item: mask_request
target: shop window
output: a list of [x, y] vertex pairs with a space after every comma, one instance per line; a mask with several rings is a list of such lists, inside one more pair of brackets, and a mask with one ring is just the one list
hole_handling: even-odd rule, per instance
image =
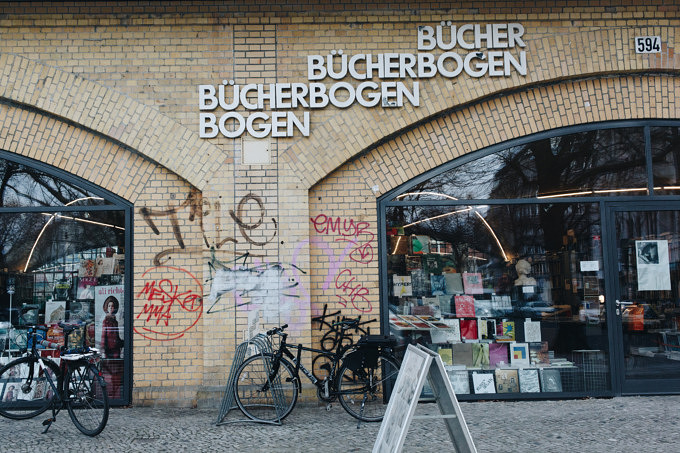
[[[24, 344], [26, 326], [38, 324], [43, 327], [45, 337], [51, 342], [64, 344], [65, 338], [58, 322], [78, 323], [81, 327], [69, 336], [69, 344], [96, 347], [103, 353], [103, 371], [113, 403], [123, 403], [129, 399], [129, 389], [125, 388], [127, 339], [126, 314], [129, 308], [125, 276], [126, 220], [129, 216], [129, 207], [115, 198], [83, 182], [52, 174], [39, 163], [34, 169], [29, 162], [17, 162], [0, 158], [0, 317], [0, 360], [5, 361], [21, 353]], [[58, 357], [58, 350], [44, 349], [40, 353]]]
[[[598, 203], [573, 204], [525, 204], [482, 206], [427, 206], [389, 207], [386, 212], [389, 244], [388, 260], [389, 314], [391, 331], [406, 342], [422, 343], [440, 352], [459, 394], [497, 393], [574, 392], [605, 390], [609, 389], [608, 340], [604, 314], [600, 216]], [[496, 383], [487, 389], [474, 388], [484, 382]]]

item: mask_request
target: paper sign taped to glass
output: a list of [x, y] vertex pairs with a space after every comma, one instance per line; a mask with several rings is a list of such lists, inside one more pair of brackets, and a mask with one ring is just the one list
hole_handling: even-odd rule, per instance
[[671, 290], [671, 285], [668, 246], [668, 241], [664, 240], [637, 240], [635, 243], [638, 283], [638, 291]]

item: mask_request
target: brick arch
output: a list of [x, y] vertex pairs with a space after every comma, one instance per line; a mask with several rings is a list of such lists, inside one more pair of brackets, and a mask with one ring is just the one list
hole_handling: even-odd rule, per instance
[[674, 119], [680, 118], [680, 103], [676, 100], [680, 92], [680, 78], [671, 74], [608, 76], [584, 80], [558, 82], [500, 96], [461, 109], [434, 119], [376, 147], [347, 166], [361, 174], [368, 190], [379, 196], [421, 174], [453, 159], [498, 143], [557, 128], [604, 121], [653, 118]]
[[[155, 110], [120, 93], [93, 82], [17, 55], [0, 54], [0, 108], [4, 122], [0, 137], [4, 149], [34, 158], [88, 179], [129, 200], [137, 194], [151, 172], [159, 166], [170, 170], [200, 190], [204, 189], [210, 170], [210, 165], [221, 151], [184, 127]], [[127, 174], [132, 178], [123, 183], [121, 176]]]
[[[443, 115], [467, 108], [474, 117], [484, 104], [494, 108], [495, 99], [503, 99], [520, 90], [536, 93], [544, 86], [570, 80], [577, 84], [579, 79], [638, 74], [643, 77], [650, 73], [664, 74], [680, 72], [680, 59], [674, 51], [676, 27], [660, 26], [652, 30], [632, 28], [582, 31], [539, 35], [527, 41], [528, 74], [524, 77], [516, 75], [500, 78], [483, 77], [478, 79], [462, 76], [456, 79], [435, 78], [421, 81], [421, 106], [389, 110], [378, 108], [367, 109], [355, 106], [338, 111], [322, 124], [314, 125], [311, 136], [293, 142], [280, 158], [290, 167], [290, 174], [296, 175], [303, 187], [310, 188], [347, 162], [385, 142], [408, 135], [408, 131], [419, 125], [434, 123]], [[633, 47], [634, 37], [647, 34], [660, 34], [664, 43], [661, 54], [636, 54]], [[350, 136], [346, 131], [354, 131]]]

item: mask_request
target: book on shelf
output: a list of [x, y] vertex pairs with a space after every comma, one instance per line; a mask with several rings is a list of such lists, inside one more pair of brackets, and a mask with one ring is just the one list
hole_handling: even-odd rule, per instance
[[447, 367], [447, 372], [448, 376], [453, 388], [455, 394], [469, 394], [470, 392], [469, 374], [467, 370], [462, 370], [448, 369]]
[[462, 275], [459, 273], [444, 273], [445, 287], [445, 292], [447, 295], [462, 294], [464, 291]]
[[472, 367], [473, 363], [472, 343], [456, 343], [451, 345], [452, 352], [453, 356], [453, 365], [463, 365], [467, 367]]
[[542, 368], [540, 371], [541, 391], [546, 392], [562, 392], [562, 386], [560, 370], [552, 368]]
[[472, 343], [472, 348], [473, 362], [472, 366], [475, 368], [481, 368], [485, 369], [489, 367], [489, 343]]
[[392, 275], [393, 287], [393, 295], [397, 297], [408, 297], [412, 296], [412, 287], [411, 276], [409, 275], [401, 276], [403, 275]]
[[530, 365], [530, 358], [528, 344], [526, 343], [510, 343], [510, 356], [512, 365], [522, 366], [526, 366]]
[[496, 393], [494, 378], [493, 372], [473, 372], [472, 376], [474, 392], [476, 394], [485, 394]]
[[529, 347], [530, 361], [532, 365], [543, 366], [550, 366], [550, 360], [547, 341], [543, 341], [539, 343], [529, 343]]
[[464, 292], [467, 294], [482, 294], [483, 292], [482, 276], [481, 273], [467, 273], [466, 271], [463, 275], [463, 282]]
[[492, 368], [507, 364], [509, 363], [508, 344], [498, 343], [489, 343], [489, 366]]
[[518, 372], [520, 387], [520, 392], [525, 393], [535, 393], [540, 392], [540, 385], [539, 380], [538, 369], [525, 368], [521, 368]]
[[478, 334], [477, 323], [476, 319], [460, 319], [460, 325], [461, 339], [466, 340], [478, 340]]
[[475, 304], [473, 296], [467, 295], [456, 295], [454, 299], [455, 307], [456, 317], [460, 318], [467, 317], [475, 317]]
[[496, 384], [496, 389], [497, 393], [516, 393], [520, 391], [519, 383], [518, 370], [516, 369], [497, 369], [494, 371]]
[[497, 329], [496, 342], [515, 342], [515, 321], [503, 320], [501, 323], [497, 324]]

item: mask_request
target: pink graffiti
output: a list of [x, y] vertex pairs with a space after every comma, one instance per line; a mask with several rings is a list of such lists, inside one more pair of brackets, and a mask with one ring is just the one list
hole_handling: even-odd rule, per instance
[[203, 289], [201, 283], [189, 272], [185, 269], [167, 266], [158, 266], [146, 270], [142, 275], [142, 279], [152, 272], [159, 272], [170, 271], [176, 273], [184, 273], [195, 283], [196, 287], [192, 289], [183, 288], [171, 279], [149, 280], [145, 281], [143, 289], [135, 297], [145, 299], [144, 307], [136, 317], [143, 324], [134, 326], [134, 331], [146, 339], [158, 341], [168, 341], [180, 338], [197, 324], [202, 314], [203, 308], [203, 301], [202, 297]]

